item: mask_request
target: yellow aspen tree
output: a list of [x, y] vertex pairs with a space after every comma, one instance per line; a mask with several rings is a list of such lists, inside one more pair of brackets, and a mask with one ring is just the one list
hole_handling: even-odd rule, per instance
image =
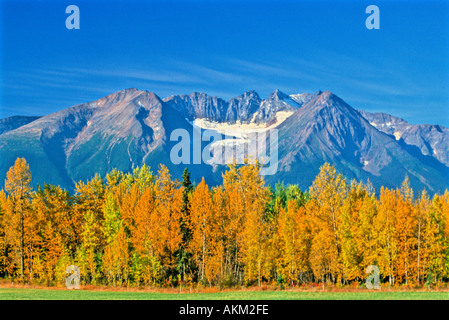
[[224, 209], [223, 202], [226, 199], [224, 194], [222, 188], [217, 188], [211, 192], [211, 205], [210, 209], [211, 213], [210, 219], [208, 249], [209, 254], [204, 272], [205, 274], [205, 278], [210, 285], [217, 284], [222, 284], [226, 266], [226, 253], [229, 248], [226, 234], [227, 224], [227, 214]]
[[396, 218], [397, 224], [396, 231], [396, 235], [398, 247], [398, 268], [397, 272], [398, 276], [398, 284], [403, 282], [407, 285], [410, 278], [412, 278], [411, 271], [414, 269], [410, 266], [413, 264], [415, 251], [413, 250], [416, 244], [416, 239], [414, 236], [413, 202], [413, 191], [410, 185], [407, 175], [401, 187], [401, 189], [397, 195], [398, 198], [396, 212]]
[[229, 164], [229, 168], [223, 175], [223, 186], [226, 197], [226, 210], [228, 211], [229, 219], [228, 232], [232, 255], [231, 258], [233, 278], [239, 283], [242, 283], [243, 262], [242, 261], [243, 233], [243, 228], [245, 217], [245, 206], [246, 200], [243, 195], [243, 187], [241, 186], [238, 169], [236, 163]]
[[165, 272], [173, 274], [176, 267], [174, 254], [179, 248], [182, 238], [181, 228], [182, 190], [178, 187], [179, 183], [176, 181], [172, 181], [168, 169], [163, 165], [161, 165], [155, 185], [156, 208], [152, 213], [150, 221], [152, 230], [151, 239], [158, 257], [161, 262]]
[[193, 192], [190, 202], [191, 203], [190, 210], [191, 223], [190, 228], [192, 231], [192, 238], [190, 242], [190, 248], [199, 268], [199, 281], [203, 282], [205, 279], [205, 273], [207, 261], [210, 255], [210, 247], [213, 237], [217, 235], [212, 234], [213, 223], [212, 202], [212, 197], [209, 188], [203, 179]]
[[0, 192], [0, 274], [6, 273], [5, 272], [6, 266], [7, 252], [7, 248], [5, 240], [5, 211], [6, 207], [7, 197], [3, 189]]
[[266, 258], [264, 254], [268, 243], [269, 229], [266, 213], [267, 205], [269, 197], [269, 192], [261, 175], [259, 174], [261, 165], [258, 163], [253, 164], [246, 164], [239, 168], [239, 180], [241, 195], [244, 200], [244, 206], [245, 218], [243, 222], [243, 261], [245, 265], [245, 279], [248, 284], [257, 279], [257, 285], [261, 287], [262, 277], [266, 276], [266, 272], [263, 268]]
[[266, 258], [264, 254], [265, 250], [266, 250], [267, 240], [268, 223], [264, 219], [263, 215], [265, 207], [261, 202], [255, 201], [254, 205], [248, 210], [243, 231], [244, 242], [243, 249], [243, 259], [245, 266], [245, 281], [249, 284], [256, 280], [258, 286], [261, 286], [262, 276], [264, 276], [264, 271], [262, 268]]
[[25, 217], [29, 210], [30, 200], [29, 196], [32, 189], [31, 184], [31, 174], [29, 166], [24, 158], [17, 158], [14, 165], [9, 170], [7, 173], [5, 183], [5, 191], [9, 194], [13, 204], [13, 210], [19, 217], [18, 221], [19, 237], [20, 272], [21, 280], [24, 281], [25, 263], [25, 236], [26, 238], [25, 229]]
[[345, 280], [358, 280], [364, 276], [364, 272], [361, 265], [363, 252], [358, 251], [358, 242], [362, 239], [359, 239], [357, 231], [361, 227], [360, 214], [362, 203], [363, 205], [364, 191], [361, 185], [352, 181], [350, 190], [347, 198], [346, 198], [341, 210], [341, 222], [339, 230], [341, 242], [341, 261]]
[[123, 227], [120, 228], [116, 236], [110, 244], [111, 252], [113, 260], [113, 267], [114, 283], [118, 283], [120, 286], [125, 285], [129, 285], [129, 264], [130, 260], [129, 249], [129, 240]]
[[[134, 218], [135, 208], [139, 200], [141, 193], [138, 184], [131, 184], [127, 189], [127, 190], [117, 196], [118, 201], [119, 208], [123, 222], [124, 227], [128, 230], [132, 229], [134, 224]], [[118, 198], [120, 195], [122, 199]]]
[[414, 236], [416, 240], [416, 253], [414, 262], [413, 266], [414, 272], [416, 276], [416, 282], [419, 286], [424, 282], [427, 275], [427, 259], [426, 240], [427, 242], [426, 233], [426, 227], [428, 222], [429, 212], [431, 204], [430, 198], [425, 190], [424, 190], [421, 195], [420, 199], [417, 200], [413, 208], [413, 218], [415, 223], [414, 228]]
[[397, 223], [396, 218], [397, 202], [399, 198], [398, 194], [394, 191], [381, 187], [380, 198], [378, 208], [378, 214], [375, 220], [375, 231], [377, 242], [376, 249], [377, 260], [379, 263], [379, 267], [381, 274], [388, 277], [390, 286], [394, 285], [397, 272], [398, 250], [399, 250], [395, 236], [397, 233]]
[[113, 249], [111, 245], [109, 245], [105, 247], [102, 257], [102, 270], [108, 284], [112, 284], [114, 287], [116, 284], [116, 282], [114, 266], [115, 262], [114, 260]]
[[442, 210], [444, 217], [445, 225], [444, 232], [444, 236], [446, 240], [446, 261], [444, 277], [449, 277], [449, 192], [447, 189], [443, 195], [442, 194], [441, 200], [442, 206]]
[[374, 190], [369, 187], [372, 185], [365, 185], [363, 193], [362, 201], [359, 212], [359, 221], [357, 230], [355, 230], [356, 238], [356, 247], [360, 257], [362, 258], [359, 266], [359, 279], [364, 279], [366, 275], [365, 271], [369, 265], [377, 265], [376, 256], [376, 248], [375, 229], [374, 225], [377, 214], [377, 200], [375, 196]]
[[[97, 173], [92, 179], [86, 182], [80, 182], [75, 185], [75, 191], [76, 193], [74, 207], [74, 222], [78, 223], [77, 231], [81, 233], [82, 229], [78, 227], [86, 222], [86, 215], [92, 215], [92, 219], [96, 222], [93, 226], [93, 232], [98, 242], [98, 246], [103, 247], [105, 243], [104, 235], [101, 226], [103, 224], [104, 218], [102, 209], [104, 202], [106, 188], [104, 182], [100, 176]], [[82, 235], [79, 235], [81, 241]]]
[[122, 281], [126, 281], [128, 278], [128, 270], [127, 266], [128, 260], [128, 248], [126, 236], [123, 231], [123, 222], [121, 218], [121, 213], [113, 192], [109, 189], [106, 193], [103, 209], [104, 222], [102, 228], [106, 244], [104, 251], [104, 258], [102, 267], [110, 282], [112, 281], [113, 285], [116, 286], [117, 282], [121, 285]]
[[90, 283], [95, 284], [97, 280], [97, 257], [99, 246], [99, 240], [97, 231], [100, 227], [98, 221], [95, 219], [97, 215], [90, 210], [88, 210], [84, 216], [84, 222], [82, 226], [82, 231], [81, 235], [82, 239], [78, 252], [78, 261], [80, 269], [81, 275], [86, 283]]
[[62, 245], [62, 254], [68, 254], [69, 256], [73, 256], [76, 250], [77, 240], [78, 242], [77, 236], [79, 225], [73, 215], [73, 198], [69, 192], [59, 187], [53, 187], [51, 198], [52, 200], [50, 204], [54, 213], [53, 215], [54, 219], [54, 225], [56, 226], [57, 230], [61, 237]]
[[228, 201], [227, 195], [222, 187], [220, 186], [213, 189], [213, 206], [212, 210], [214, 217], [214, 225], [216, 229], [217, 239], [215, 247], [213, 247], [213, 257], [216, 264], [220, 264], [219, 270], [214, 270], [220, 273], [212, 275], [208, 278], [217, 278], [217, 282], [222, 283], [231, 280], [233, 275], [232, 260], [232, 244], [233, 242], [231, 230], [229, 227], [231, 222], [230, 216], [230, 212], [227, 207]]
[[448, 245], [447, 239], [445, 238], [446, 220], [446, 215], [443, 211], [443, 204], [442, 197], [436, 194], [433, 199], [431, 209], [430, 208], [426, 228], [426, 246], [428, 262], [428, 284], [437, 283], [442, 280], [445, 273]]
[[109, 244], [114, 240], [118, 233], [122, 225], [122, 221], [120, 211], [115, 199], [114, 195], [110, 190], [106, 194], [105, 201], [103, 207], [103, 211], [104, 221], [102, 227], [103, 233], [107, 244]]
[[397, 222], [395, 239], [397, 238], [398, 253], [397, 270], [397, 283], [404, 283], [407, 285], [411, 276], [412, 267], [411, 266], [414, 260], [414, 253], [413, 249], [415, 245], [414, 230], [414, 224], [412, 212], [412, 207], [410, 203], [399, 198], [396, 213], [396, 220]]
[[[239, 283], [242, 283], [244, 276], [247, 283], [257, 279], [259, 285], [264, 272], [262, 268], [265, 264], [263, 252], [267, 242], [267, 226], [265, 214], [268, 198], [268, 189], [264, 186], [264, 182], [259, 174], [260, 168], [260, 163], [248, 164], [246, 159], [246, 164], [240, 167], [234, 163], [229, 166], [229, 170], [223, 174], [223, 185], [228, 200], [227, 205], [229, 212], [230, 223], [229, 228], [232, 250], [233, 253], [232, 258], [234, 279]], [[257, 234], [253, 229], [260, 230]]]
[[360, 281], [366, 278], [365, 270], [370, 265], [376, 264], [375, 250], [374, 223], [374, 219], [377, 213], [376, 208], [376, 201], [374, 193], [369, 183], [365, 185], [361, 183], [357, 183], [353, 181], [351, 184], [351, 188], [343, 206], [342, 210], [340, 230], [342, 249], [341, 258], [345, 279], [350, 281], [355, 280]]
[[[314, 260], [316, 264], [314, 268], [316, 271], [321, 266], [326, 267], [332, 282], [342, 281], [342, 271], [340, 258], [341, 252], [341, 246], [339, 232], [341, 209], [345, 199], [347, 191], [347, 185], [345, 179], [341, 174], [337, 174], [336, 169], [326, 162], [320, 169], [319, 173], [313, 182], [309, 191], [311, 199], [308, 204], [307, 211], [312, 227], [313, 240], [312, 251], [317, 250], [321, 252], [313, 252]], [[324, 271], [319, 273], [322, 279]], [[322, 239], [327, 239], [323, 243]]]
[[314, 276], [316, 280], [320, 280], [324, 289], [324, 284], [330, 281], [330, 276], [333, 271], [332, 260], [336, 258], [334, 244], [332, 241], [332, 235], [328, 230], [322, 229], [324, 230], [315, 230], [313, 233], [313, 237], [311, 245], [310, 260], [311, 268], [313, 272]]
[[73, 265], [74, 264], [74, 260], [72, 256], [72, 251], [71, 253], [69, 249], [63, 247], [63, 251], [62, 253], [59, 257], [56, 267], [55, 280], [57, 284], [62, 285], [60, 284], [65, 285], [66, 277], [67, 279], [66, 270], [67, 266]]
[[301, 274], [302, 274], [308, 271], [308, 266], [310, 246], [310, 232], [308, 229], [305, 212], [305, 208], [299, 206], [296, 200], [290, 199], [287, 204], [288, 208], [287, 210], [280, 208], [278, 223], [279, 246], [275, 249], [281, 250], [281, 259], [285, 277], [291, 280], [301, 280]]
[[[279, 280], [279, 275], [284, 275], [286, 270], [282, 269], [284, 268], [282, 258], [283, 253], [280, 249], [281, 241], [278, 229], [278, 222], [279, 214], [270, 215], [269, 212], [266, 216], [267, 223], [266, 232], [267, 232], [264, 249], [264, 255], [262, 271], [265, 278], [268, 283]], [[280, 208], [281, 211], [286, 209]]]
[[205, 266], [205, 279], [208, 281], [209, 285], [218, 284], [221, 274], [222, 261], [222, 257], [224, 249], [221, 242], [214, 241], [209, 245], [210, 247], [211, 254], [208, 259], [208, 263]]

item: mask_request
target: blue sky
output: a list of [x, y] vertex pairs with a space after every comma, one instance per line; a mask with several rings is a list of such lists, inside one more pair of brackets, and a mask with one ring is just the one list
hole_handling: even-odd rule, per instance
[[[391, 113], [413, 123], [449, 124], [449, 1], [259, 1], [251, 0], [229, 1], [138, 1], [34, 0], [30, 1], [1, 0], [1, 86], [0, 117], [15, 115], [45, 115], [73, 105], [90, 101], [129, 87], [152, 91], [163, 98], [173, 94], [205, 92], [227, 100], [253, 88], [264, 99], [276, 88], [288, 94], [331, 90], [355, 108]], [[375, 3], [380, 9], [380, 30], [368, 30], [365, 26], [365, 7]], [[65, 7], [75, 3], [80, 9], [80, 30], [67, 30]]]

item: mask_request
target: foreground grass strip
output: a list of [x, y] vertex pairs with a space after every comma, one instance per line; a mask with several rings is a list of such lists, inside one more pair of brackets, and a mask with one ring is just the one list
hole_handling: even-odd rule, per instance
[[180, 300], [240, 300], [244, 299], [249, 300], [449, 300], [449, 292], [428, 292], [392, 291], [370, 292], [314, 292], [310, 291], [306, 292], [302, 291], [244, 291], [228, 292], [206, 293], [183, 293], [179, 294], [173, 293], [144, 292], [132, 291], [110, 291], [88, 290], [64, 290], [42, 289], [8, 288], [0, 288], [0, 300]]

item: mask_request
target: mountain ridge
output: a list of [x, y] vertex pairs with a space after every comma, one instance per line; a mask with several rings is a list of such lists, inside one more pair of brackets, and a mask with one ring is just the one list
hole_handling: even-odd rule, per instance
[[[348, 179], [369, 180], [377, 187], [381, 185], [392, 187], [398, 186], [407, 173], [414, 188], [442, 193], [448, 185], [448, 168], [443, 157], [438, 158], [438, 152], [447, 148], [449, 132], [442, 126], [431, 126], [427, 132], [424, 125], [411, 128], [401, 121], [386, 116], [374, 118], [370, 113], [355, 109], [330, 91], [302, 94], [287, 95], [279, 90], [274, 91], [264, 100], [253, 89], [227, 101], [202, 93], [193, 93], [189, 95], [175, 95], [162, 99], [153, 92], [129, 88], [90, 102], [73, 106], [37, 119], [0, 134], [0, 173], [3, 177], [16, 158], [23, 155], [30, 164], [36, 183], [50, 182], [72, 189], [77, 181], [89, 179], [97, 171], [103, 176], [114, 168], [124, 171], [149, 163], [155, 171], [159, 163], [164, 163], [176, 174], [181, 174], [185, 166], [195, 172], [196, 179], [206, 176], [209, 184], [217, 184], [224, 166], [218, 167], [206, 164], [196, 165], [174, 165], [170, 160], [170, 151], [177, 142], [170, 139], [174, 129], [181, 128], [192, 133], [194, 119], [205, 119], [218, 123], [226, 123], [236, 128], [273, 127], [273, 122], [279, 133], [279, 168], [275, 176], [266, 176], [267, 182], [273, 184], [280, 180], [289, 183], [299, 183], [302, 188], [307, 188], [324, 162], [332, 162]], [[380, 118], [384, 121], [395, 120], [398, 126], [408, 126], [402, 134], [415, 139], [397, 139], [380, 122]], [[426, 153], [423, 146], [431, 145], [437, 153]], [[444, 143], [444, 148], [436, 148], [438, 141]]]
[[447, 166], [449, 166], [449, 129], [441, 125], [421, 124], [413, 125], [402, 119], [385, 113], [375, 112], [377, 113], [372, 113], [361, 110], [361, 114], [375, 127], [381, 131], [393, 136], [398, 140], [403, 140], [406, 144], [418, 147], [424, 155], [431, 155]]
[[[444, 191], [447, 184], [447, 169], [443, 164], [437, 163], [431, 159], [425, 159], [415, 156], [389, 135], [382, 132], [373, 126], [356, 110], [351, 107], [338, 97], [327, 91], [309, 102], [279, 126], [279, 132], [280, 174], [287, 183], [294, 183], [288, 172], [309, 172], [307, 168], [312, 167], [316, 173], [323, 162], [333, 162], [346, 177], [364, 181], [369, 180], [378, 186], [396, 187], [407, 173], [415, 185], [422, 184], [427, 189], [435, 189], [434, 185], [439, 184], [439, 190]], [[419, 166], [428, 173], [428, 177], [419, 170]], [[306, 180], [313, 179], [313, 175]]]

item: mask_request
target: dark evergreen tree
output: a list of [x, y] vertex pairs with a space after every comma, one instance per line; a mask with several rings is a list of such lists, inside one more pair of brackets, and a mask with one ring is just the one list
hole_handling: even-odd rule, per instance
[[192, 267], [191, 258], [192, 254], [188, 250], [188, 245], [191, 239], [191, 231], [189, 226], [190, 212], [190, 197], [193, 190], [193, 186], [190, 180], [190, 173], [187, 168], [185, 168], [182, 177], [182, 185], [183, 189], [182, 202], [181, 228], [182, 236], [182, 244], [179, 250], [177, 255], [178, 259], [178, 271], [181, 275], [183, 281], [185, 278], [185, 274], [190, 271]]

